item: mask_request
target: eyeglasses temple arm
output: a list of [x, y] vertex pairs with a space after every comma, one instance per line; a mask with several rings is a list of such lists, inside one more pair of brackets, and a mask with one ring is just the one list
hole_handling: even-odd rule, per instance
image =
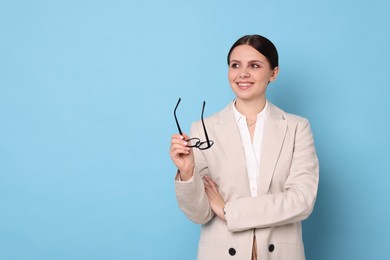
[[179, 104], [181, 100], [181, 99], [180, 97], [175, 107], [174, 111], [174, 115], [178, 130], [181, 136], [182, 134], [183, 136], [181, 129], [176, 115], [176, 111]]
[[212, 146], [211, 145], [206, 129], [205, 124], [203, 118], [204, 111], [206, 102], [204, 100], [203, 104], [201, 118], [202, 123], [204, 131], [205, 136], [207, 143], [208, 146]]

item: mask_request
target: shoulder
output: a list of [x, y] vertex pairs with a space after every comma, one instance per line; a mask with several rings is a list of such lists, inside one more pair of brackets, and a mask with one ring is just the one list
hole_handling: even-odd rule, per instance
[[269, 103], [269, 107], [268, 116], [272, 119], [280, 119], [285, 120], [290, 124], [303, 124], [301, 123], [308, 124], [309, 122], [310, 121], [306, 118], [295, 114], [289, 113], [285, 111], [277, 106], [270, 102]]

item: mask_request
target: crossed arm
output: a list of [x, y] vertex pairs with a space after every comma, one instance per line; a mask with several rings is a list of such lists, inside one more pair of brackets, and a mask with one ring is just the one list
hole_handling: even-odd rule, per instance
[[[297, 131], [295, 148], [289, 173], [283, 188], [280, 193], [268, 194], [256, 197], [243, 198], [225, 202], [220, 194], [217, 186], [212, 179], [207, 176], [207, 168], [197, 168], [194, 163], [191, 167], [191, 176], [184, 182], [176, 182], [175, 184], [179, 206], [183, 211], [192, 221], [202, 224], [206, 223], [216, 216], [226, 221], [228, 229], [233, 232], [256, 228], [275, 226], [297, 222], [307, 218], [312, 212], [316, 198], [318, 182], [318, 161], [316, 155], [310, 128], [308, 122], [304, 122]], [[179, 175], [182, 180], [188, 176], [182, 174], [179, 167]], [[202, 156], [199, 152], [198, 160], [202, 161]], [[189, 150], [189, 155], [193, 152]], [[226, 216], [224, 213], [225, 208]]]

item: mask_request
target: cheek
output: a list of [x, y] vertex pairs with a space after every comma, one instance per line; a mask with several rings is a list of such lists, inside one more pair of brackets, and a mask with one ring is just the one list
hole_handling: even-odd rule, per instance
[[229, 82], [230, 82], [234, 81], [236, 77], [236, 73], [235, 73], [230, 70], [229, 70], [228, 74], [228, 78]]
[[255, 74], [257, 75], [255, 76], [258, 81], [266, 81], [268, 82], [270, 78], [270, 75], [267, 73], [257, 73], [259, 74]]
[[235, 75], [231, 73], [228, 73], [228, 81], [230, 86], [234, 91], [235, 79]]

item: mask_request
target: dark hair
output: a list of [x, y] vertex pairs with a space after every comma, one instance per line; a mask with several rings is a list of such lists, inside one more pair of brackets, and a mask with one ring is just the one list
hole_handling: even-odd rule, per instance
[[278, 66], [278, 54], [277, 50], [275, 46], [271, 41], [264, 37], [263, 36], [254, 34], [255, 35], [246, 35], [237, 40], [232, 46], [228, 53], [227, 60], [228, 65], [230, 65], [230, 57], [232, 52], [237, 46], [244, 45], [248, 45], [254, 48], [263, 55], [267, 58], [271, 66], [271, 70]]

